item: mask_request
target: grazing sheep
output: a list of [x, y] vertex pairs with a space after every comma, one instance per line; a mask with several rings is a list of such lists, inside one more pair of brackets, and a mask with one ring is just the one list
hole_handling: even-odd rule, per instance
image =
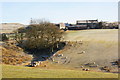
[[90, 71], [90, 69], [81, 69], [84, 71]]
[[58, 54], [58, 57], [62, 57], [64, 55], [62, 54]]
[[86, 69], [86, 71], [90, 71], [90, 69]]
[[56, 56], [56, 54], [53, 54], [53, 56]]
[[93, 64], [96, 64], [94, 61]]
[[62, 54], [55, 54], [52, 56], [58, 57], [62, 57], [64, 55]]
[[110, 72], [110, 69], [107, 69], [106, 72]]
[[65, 41], [66, 44], [69, 44], [67, 43], [69, 42]]
[[40, 61], [31, 61], [30, 65], [31, 67], [35, 67], [41, 65], [42, 62]]
[[107, 66], [105, 66], [101, 68], [101, 70], [105, 70], [106, 72], [110, 72], [111, 69]]
[[86, 52], [84, 51], [79, 52], [81, 53], [77, 53], [80, 54], [84, 54]]
[[31, 63], [32, 68], [33, 67], [36, 67], [36, 63]]
[[86, 52], [84, 51], [80, 52], [84, 54]]

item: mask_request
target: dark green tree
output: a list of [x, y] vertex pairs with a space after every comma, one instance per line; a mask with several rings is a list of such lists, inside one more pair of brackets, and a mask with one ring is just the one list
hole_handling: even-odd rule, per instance
[[44, 23], [36, 24], [29, 25], [27, 30], [26, 31], [26, 35], [25, 33], [26, 39], [26, 47], [29, 46], [29, 48], [35, 48], [39, 49], [53, 47], [54, 47], [56, 43], [56, 46], [58, 42], [59, 43], [62, 38], [62, 33], [54, 24], [43, 22]]
[[[41, 49], [45, 49], [50, 48], [52, 52], [54, 48], [57, 47], [60, 42], [62, 38], [62, 33], [64, 33], [60, 31], [60, 29], [53, 24], [49, 22], [45, 21], [40, 21], [38, 22], [37, 20], [37, 23], [33, 23], [27, 26], [26, 28], [22, 29], [18, 29], [15, 33], [16, 35], [15, 40], [20, 43], [23, 47], [24, 46], [25, 49], [30, 49], [28, 50], [33, 49], [35, 50], [36, 48], [37, 50]], [[35, 20], [34, 22], [36, 22]]]

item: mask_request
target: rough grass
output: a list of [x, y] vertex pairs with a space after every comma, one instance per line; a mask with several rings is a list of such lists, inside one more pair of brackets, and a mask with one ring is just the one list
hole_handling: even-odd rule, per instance
[[81, 40], [86, 41], [102, 41], [100, 40], [105, 41], [103, 40], [108, 41], [118, 41], [118, 29], [92, 29], [90, 30], [85, 30], [71, 31], [66, 31], [65, 34], [65, 40], [72, 41], [77, 41]]
[[2, 62], [6, 64], [16, 65], [17, 64], [22, 64], [24, 62], [29, 61], [33, 58], [32, 57], [24, 53], [22, 49], [16, 46], [9, 43], [5, 43], [5, 45], [1, 46], [2, 54]]
[[117, 78], [118, 76], [117, 74], [109, 73], [96, 72], [84, 71], [69, 70], [65, 69], [45, 69], [37, 68], [27, 67], [17, 66], [7, 65], [3, 65], [3, 69], [2, 76], [4, 78]]

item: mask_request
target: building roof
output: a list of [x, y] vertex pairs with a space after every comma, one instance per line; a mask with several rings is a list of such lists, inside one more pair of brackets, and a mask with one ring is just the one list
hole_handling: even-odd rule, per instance
[[77, 20], [77, 23], [98, 23], [98, 20]]

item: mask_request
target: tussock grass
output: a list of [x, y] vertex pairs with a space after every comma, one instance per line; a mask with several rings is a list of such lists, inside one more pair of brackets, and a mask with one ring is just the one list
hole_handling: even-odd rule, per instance
[[23, 54], [23, 50], [20, 48], [16, 46], [9, 43], [5, 43], [5, 45], [1, 46], [2, 54], [2, 62], [5, 64], [11, 64], [12, 65], [21, 64], [26, 61], [30, 61], [32, 58], [32, 57], [26, 54], [26, 56], [24, 52]]

